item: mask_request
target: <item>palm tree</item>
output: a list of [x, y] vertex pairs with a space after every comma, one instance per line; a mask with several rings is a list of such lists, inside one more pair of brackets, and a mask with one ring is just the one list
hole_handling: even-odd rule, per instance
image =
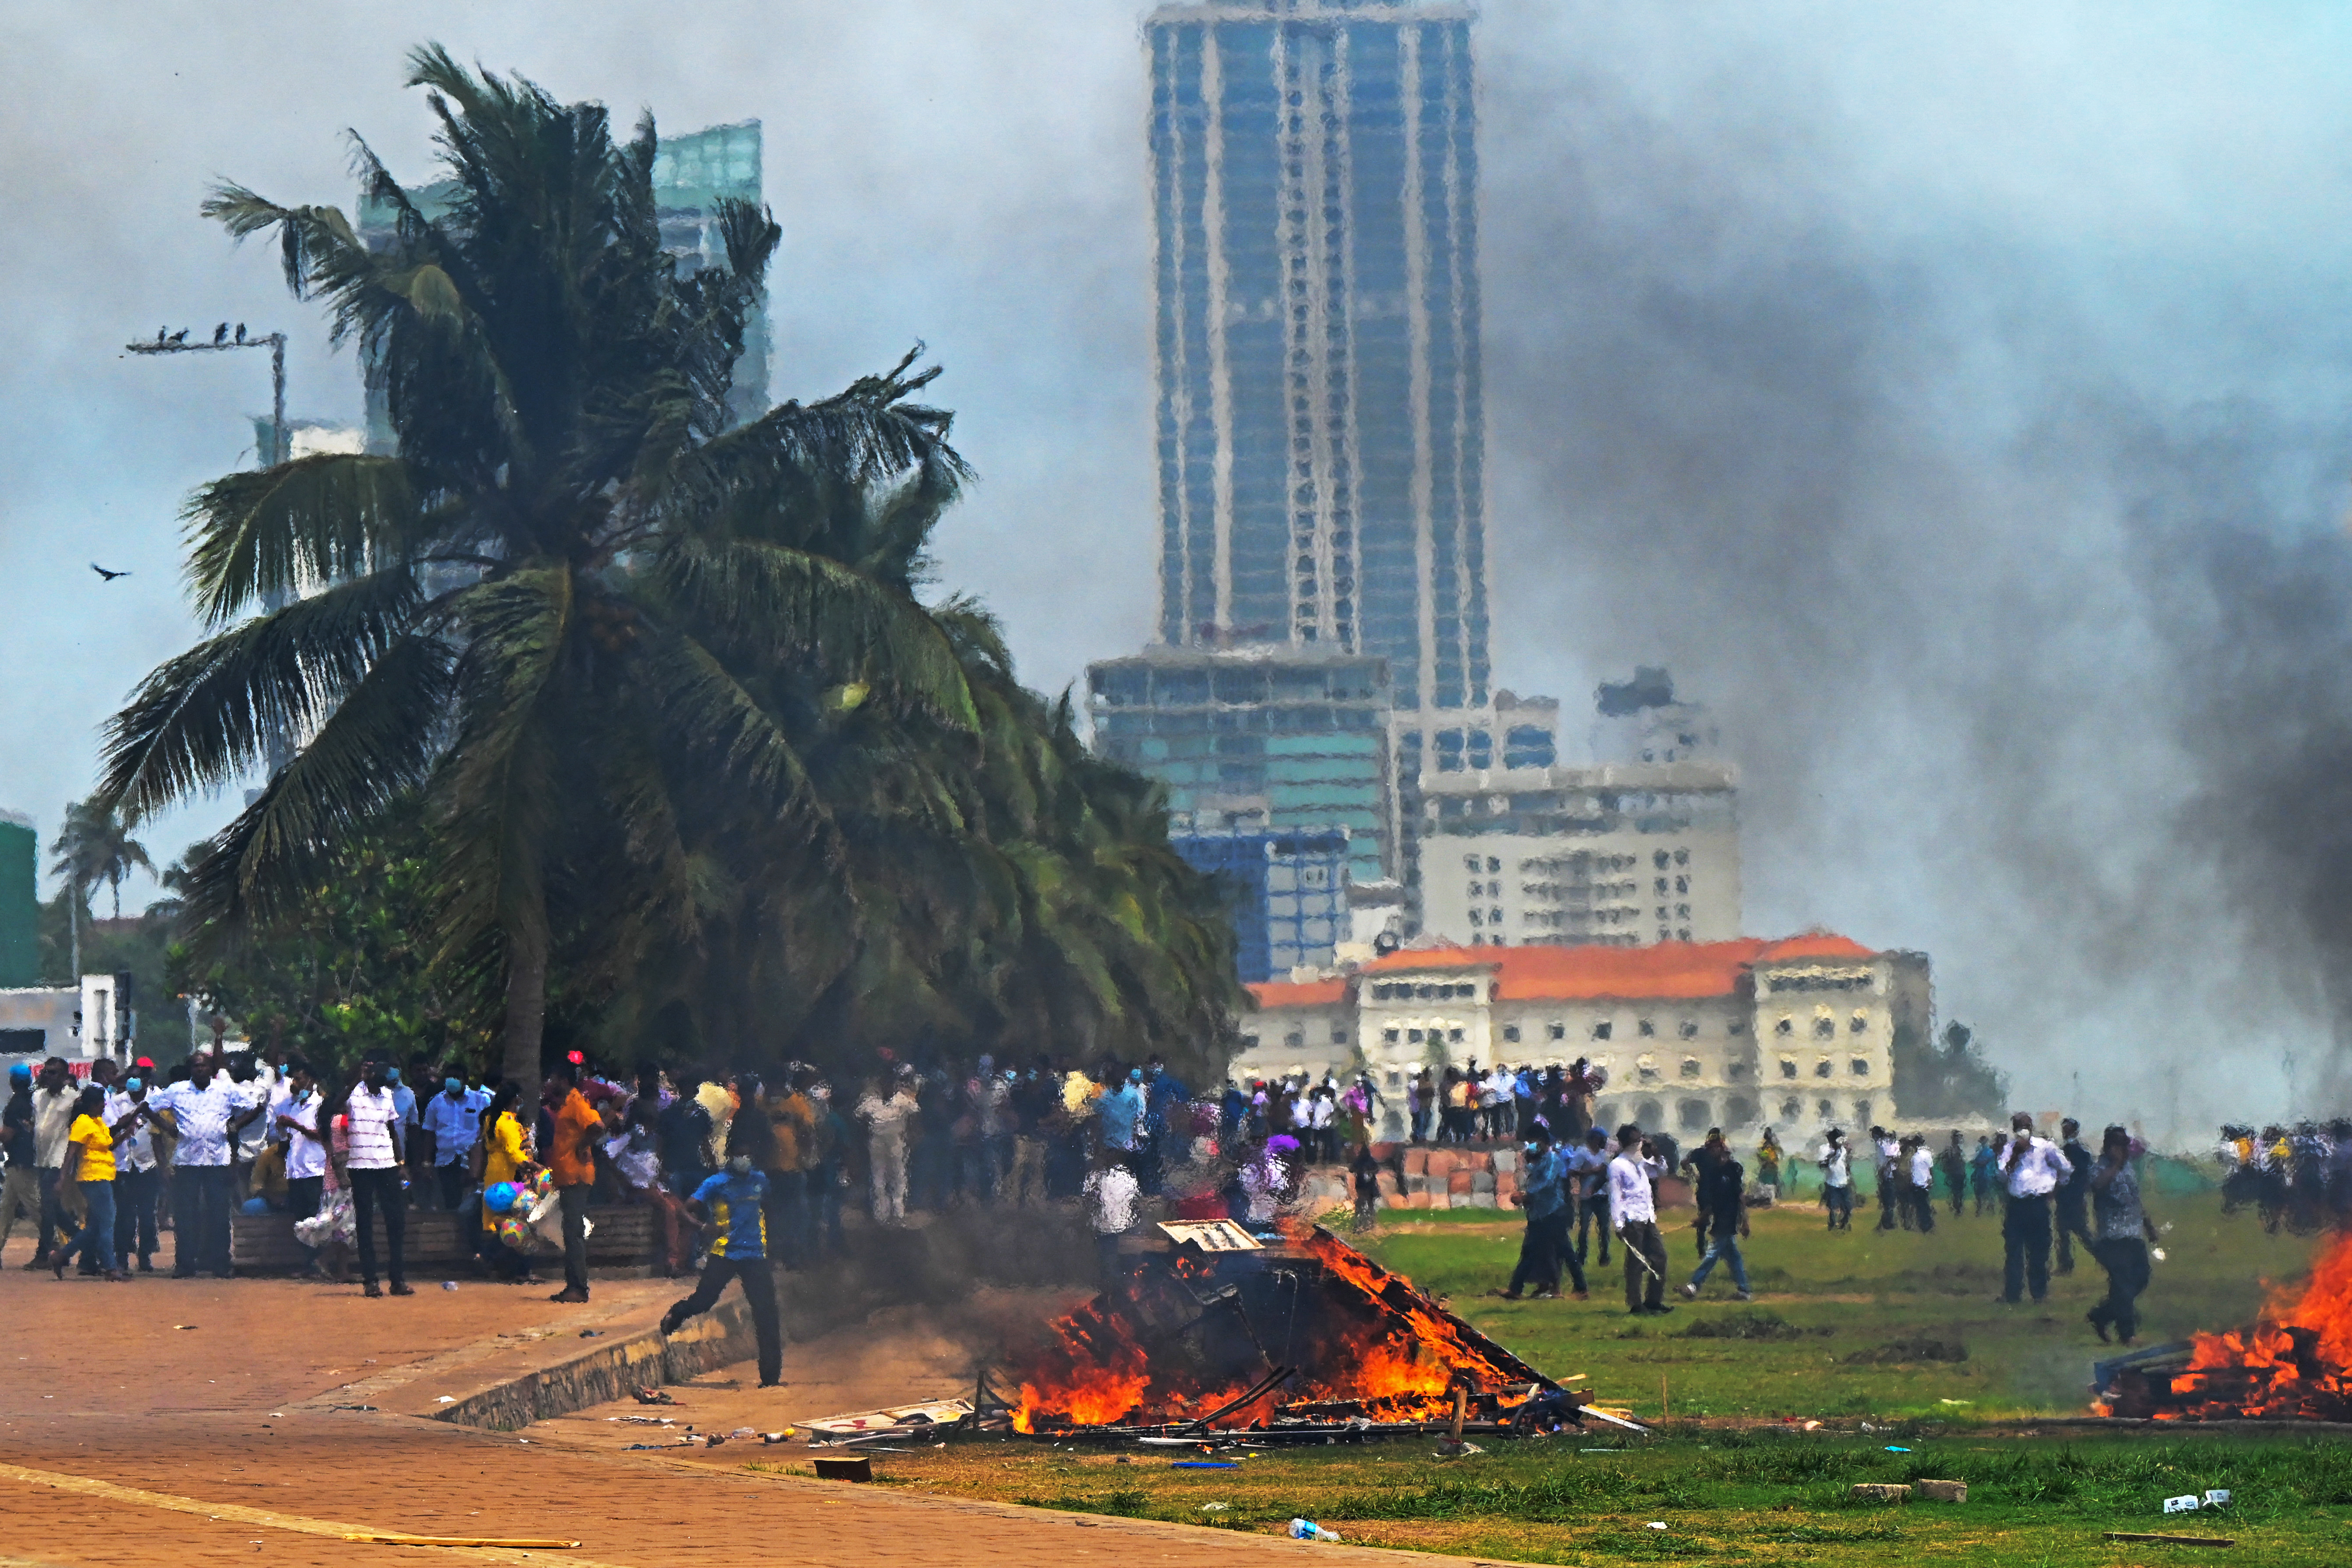
[[552, 949], [584, 927], [607, 949], [643, 940], [697, 941], [703, 905], [695, 812], [719, 805], [801, 845], [798, 865], [821, 864], [831, 834], [791, 728], [740, 673], [752, 657], [893, 716], [969, 731], [973, 703], [949, 636], [902, 584], [778, 540], [767, 516], [813, 489], [884, 485], [905, 475], [951, 491], [964, 475], [943, 413], [911, 401], [932, 376], [908, 359], [833, 397], [728, 427], [730, 379], [780, 230], [765, 211], [721, 203], [727, 265], [686, 274], [662, 247], [651, 183], [656, 136], [649, 116], [618, 144], [601, 105], [561, 105], [530, 82], [467, 70], [434, 46], [410, 56], [410, 84], [425, 88], [457, 198], [439, 218], [421, 212], [362, 142], [357, 152], [370, 195], [397, 216], [391, 242], [373, 250], [335, 207], [280, 205], [230, 184], [204, 205], [237, 237], [275, 232], [290, 289], [331, 305], [337, 342], [354, 338], [384, 378], [397, 454], [314, 456], [212, 481], [188, 506], [193, 592], [214, 635], [153, 672], [110, 726], [101, 803], [132, 821], [258, 766], [278, 734], [304, 739], [248, 808], [190, 864], [190, 923], [215, 933], [247, 929], [289, 910], [341, 843], [407, 791], [432, 801], [438, 946], [450, 971], [500, 996], [505, 1076], [528, 1089], [537, 1085]]
[[74, 973], [80, 974], [79, 913], [90, 889], [102, 881], [110, 887], [114, 919], [121, 919], [120, 886], [135, 868], [153, 869], [146, 847], [131, 837], [111, 805], [100, 796], [68, 805], [60, 832], [50, 849], [58, 857], [50, 870], [65, 879]]

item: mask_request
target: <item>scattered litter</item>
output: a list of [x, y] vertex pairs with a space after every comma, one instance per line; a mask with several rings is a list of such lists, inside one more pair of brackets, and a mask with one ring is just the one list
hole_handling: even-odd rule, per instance
[[444, 1280], [440, 1288], [446, 1291], [457, 1291], [459, 1288], [458, 1283], [453, 1280]]
[[1818, 1420], [1809, 1420], [1803, 1423], [1801, 1429], [1808, 1432], [1820, 1430], [1823, 1424]]
[[666, 1426], [676, 1425], [674, 1418], [645, 1415], [618, 1415], [605, 1418], [606, 1422]]
[[1913, 1493], [1909, 1485], [1877, 1483], [1856, 1483], [1850, 1489], [1850, 1496], [1856, 1500], [1882, 1502], [1904, 1502], [1908, 1500]]
[[2216, 1508], [2228, 1506], [2231, 1500], [2231, 1492], [2228, 1489], [2210, 1489], [2203, 1494], [2203, 1505], [2207, 1508]]
[[1665, 1531], [1668, 1527], [1665, 1521], [1649, 1521], [1646, 1528], [1655, 1531]]
[[2155, 1261], [2161, 1262], [2168, 1260], [2168, 1254], [2165, 1248], [2158, 1247], [2153, 1247], [2150, 1250], [2150, 1257]]
[[1121, 1455], [1117, 1457], [1114, 1462], [1120, 1465], [1131, 1464], [1132, 1460], [1129, 1456]]
[[1213, 1512], [1229, 1510], [1231, 1504], [1222, 1501], [1215, 1501], [1203, 1504], [1200, 1506], [1200, 1511]]
[[329, 1410], [362, 1412], [375, 1412], [378, 1407], [366, 1404], [340, 1404], [328, 1406]]
[[625, 1451], [654, 1450], [674, 1446], [670, 1445], [642, 1443], [634, 1443], [625, 1446]]
[[1906, 1454], [1914, 1451], [1906, 1447], [1890, 1445], [1885, 1447], [1885, 1451], [1891, 1453], [1898, 1453]]
[[2232, 1538], [2208, 1538], [2154, 1533], [2123, 1532], [2105, 1532], [2104, 1539], [2110, 1542], [2142, 1543], [2156, 1543], [2228, 1548], [2235, 1545]]
[[[583, 1338], [602, 1337], [604, 1331], [589, 1329], [580, 1331], [578, 1336]], [[455, 1285], [451, 1285], [449, 1289], [455, 1289]]]
[[865, 1435], [911, 1437], [924, 1436], [932, 1428], [952, 1424], [973, 1413], [973, 1405], [966, 1398], [914, 1403], [872, 1411], [822, 1417], [809, 1422], [813, 1441], [833, 1443]]
[[448, 1405], [456, 1403], [454, 1396], [443, 1395], [436, 1397], [436, 1404]]
[[2200, 1506], [2202, 1500], [2198, 1494], [2185, 1494], [2180, 1496], [2165, 1499], [2163, 1502], [2163, 1512], [2169, 1514], [2197, 1510]]
[[1443, 1458], [1459, 1458], [1484, 1454], [1485, 1450], [1477, 1445], [1458, 1439], [1450, 1439], [1443, 1441], [1435, 1457]]
[[732, 1430], [727, 1436], [731, 1439], [747, 1439], [761, 1436], [756, 1428], [749, 1426], [744, 1426]]
[[634, 1396], [638, 1403], [646, 1405], [674, 1405], [677, 1402], [667, 1391], [646, 1387], [640, 1387], [635, 1391]]
[[1963, 1504], [1967, 1500], [1967, 1484], [1961, 1481], [1937, 1479], [1922, 1479], [1916, 1483], [1917, 1495], [1925, 1500]]
[[1971, 1405], [1973, 1401], [1958, 1399], [1944, 1398], [1939, 1400], [1940, 1405], [1951, 1406], [1959, 1406]]
[[772, 1445], [786, 1442], [795, 1436], [794, 1429], [788, 1427], [781, 1431], [760, 1434], [762, 1444]]
[[1874, 1433], [1879, 1429], [1869, 1422], [1865, 1421], [1860, 1424], [1860, 1430], [1866, 1433]]
[[1236, 1469], [1240, 1468], [1238, 1463], [1234, 1461], [1213, 1461], [1193, 1460], [1173, 1462], [1171, 1468], [1194, 1469]]
[[196, 1331], [197, 1325], [190, 1324], [173, 1324], [173, 1329], [180, 1331]]
[[1342, 1539], [1337, 1534], [1305, 1518], [1294, 1518], [1289, 1523], [1289, 1534], [1293, 1539], [1338, 1542]]

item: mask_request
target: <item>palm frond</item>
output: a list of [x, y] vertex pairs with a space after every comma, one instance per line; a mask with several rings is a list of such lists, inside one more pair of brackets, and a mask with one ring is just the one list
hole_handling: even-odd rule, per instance
[[417, 542], [419, 513], [407, 467], [399, 458], [336, 453], [299, 458], [263, 470], [233, 472], [199, 489], [184, 509], [191, 587], [205, 622], [217, 627], [272, 595], [294, 595], [315, 584], [349, 578], [404, 560]]

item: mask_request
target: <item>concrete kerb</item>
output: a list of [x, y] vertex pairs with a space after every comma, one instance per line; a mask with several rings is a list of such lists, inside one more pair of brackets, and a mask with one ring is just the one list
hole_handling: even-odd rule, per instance
[[749, 1311], [743, 1300], [732, 1298], [667, 1336], [655, 1327], [483, 1389], [435, 1413], [436, 1419], [497, 1431], [513, 1431], [536, 1421], [625, 1398], [635, 1389], [684, 1382], [754, 1355], [757, 1344]]

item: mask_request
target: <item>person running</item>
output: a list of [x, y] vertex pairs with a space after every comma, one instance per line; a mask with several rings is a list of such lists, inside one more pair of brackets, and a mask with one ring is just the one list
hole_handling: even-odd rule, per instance
[[1738, 1241], [1750, 1234], [1746, 1205], [1744, 1169], [1727, 1147], [1703, 1170], [1695, 1195], [1711, 1240], [1696, 1270], [1681, 1290], [1685, 1299], [1696, 1300], [1710, 1273], [1719, 1260], [1728, 1265], [1738, 1300], [1745, 1302], [1753, 1299]]
[[1624, 1249], [1624, 1279], [1628, 1314], [1660, 1314], [1674, 1310], [1663, 1302], [1665, 1271], [1670, 1261], [1658, 1226], [1653, 1182], [1665, 1172], [1664, 1163], [1636, 1123], [1621, 1126], [1617, 1137], [1620, 1152], [1608, 1168], [1609, 1202], [1618, 1237]]
[[1969, 1174], [1974, 1201], [1974, 1215], [1979, 1217], [1983, 1216], [1991, 1202], [1996, 1186], [1997, 1170], [2000, 1156], [1991, 1138], [1980, 1134], [1975, 1152], [1969, 1158]]
[[2056, 1226], [2056, 1272], [2061, 1275], [2072, 1274], [2074, 1267], [2073, 1240], [2078, 1237], [2088, 1249], [2094, 1250], [2095, 1238], [2089, 1227], [2089, 1184], [2095, 1161], [2081, 1141], [2079, 1124], [2073, 1117], [2062, 1120], [2062, 1152], [2073, 1172], [2056, 1191], [2054, 1202]]
[[2152, 1279], [2148, 1249], [2160, 1235], [2142, 1205], [2137, 1176], [2130, 1165], [2135, 1151], [2129, 1134], [2121, 1125], [2110, 1125], [2105, 1130], [2098, 1166], [2086, 1182], [2095, 1215], [2096, 1234], [2088, 1246], [2108, 1276], [2108, 1296], [2086, 1315], [2102, 1342], [2108, 1342], [2110, 1328], [2123, 1345], [2130, 1346], [2136, 1339], [2138, 1323], [2137, 1300]]
[[2072, 1173], [2072, 1166], [2055, 1144], [2033, 1134], [2032, 1116], [2021, 1111], [2012, 1118], [2012, 1132], [2000, 1168], [2007, 1198], [2003, 1220], [2005, 1304], [2017, 1304], [2027, 1289], [2037, 1304], [2045, 1299], [2048, 1288], [2053, 1194]]
[[352, 1088], [344, 1107], [349, 1151], [345, 1165], [352, 1190], [363, 1297], [380, 1298], [385, 1291], [379, 1286], [374, 1221], [382, 1215], [386, 1247], [390, 1294], [397, 1297], [415, 1294], [405, 1279], [404, 1237], [406, 1200], [402, 1179], [404, 1153], [405, 1121], [390, 1082], [390, 1066], [378, 1055], [362, 1063], [361, 1079]]
[[62, 1281], [68, 1264], [78, 1251], [96, 1259], [95, 1271], [110, 1281], [121, 1282], [129, 1278], [119, 1267], [115, 1248], [115, 1147], [118, 1140], [148, 1115], [142, 1105], [110, 1127], [102, 1119], [108, 1098], [107, 1089], [95, 1083], [82, 1089], [77, 1097], [61, 1167], [61, 1181], [72, 1184], [66, 1189], [79, 1192], [84, 1211], [82, 1226], [64, 1244], [52, 1251], [50, 1262], [54, 1277]]
[[1830, 1129], [1816, 1161], [1822, 1172], [1822, 1205], [1826, 1216], [1826, 1228], [1831, 1231], [1851, 1231], [1853, 1206], [1851, 1155], [1841, 1129]]
[[768, 1182], [747, 1153], [730, 1155], [725, 1171], [707, 1177], [688, 1200], [692, 1210], [717, 1231], [694, 1291], [667, 1309], [658, 1326], [665, 1336], [676, 1333], [686, 1320], [709, 1310], [717, 1303], [730, 1279], [739, 1282], [752, 1316], [757, 1342], [759, 1387], [782, 1388], [782, 1336], [773, 1276], [768, 1265], [765, 1207]]
[[[1678, 1169], [1691, 1173], [1694, 1190], [1705, 1183], [1708, 1172], [1717, 1162], [1732, 1158], [1725, 1142], [1721, 1128], [1709, 1128], [1701, 1145], [1681, 1160]], [[1698, 1207], [1692, 1227], [1695, 1233], [1696, 1252], [1703, 1258], [1706, 1252], [1710, 1225], [1710, 1212], [1703, 1205]]]

